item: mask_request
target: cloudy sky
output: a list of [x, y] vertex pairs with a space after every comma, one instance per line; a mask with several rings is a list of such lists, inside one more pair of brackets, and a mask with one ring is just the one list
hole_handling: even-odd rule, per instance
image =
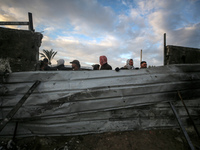
[[[36, 32], [40, 32], [44, 35], [40, 49], [41, 52], [44, 49], [59, 51], [52, 62], [56, 65], [56, 60], [61, 59], [65, 59], [65, 65], [69, 65], [69, 62], [75, 59], [79, 60], [83, 66], [90, 66], [95, 63], [99, 63], [99, 56], [106, 55], [108, 59], [108, 63], [114, 68], [118, 66], [120, 67], [124, 66], [127, 59], [132, 58], [134, 59], [134, 66], [138, 67], [140, 60], [140, 51], [143, 50], [143, 60], [147, 61], [149, 65], [153, 65], [158, 66], [163, 65], [163, 34], [167, 33], [167, 45], [176, 45], [189, 47], [200, 48], [200, 0], [0, 0], [0, 21], [28, 21], [28, 11], [33, 14], [34, 27]], [[13, 27], [16, 28], [27, 29], [26, 25], [19, 27]]]

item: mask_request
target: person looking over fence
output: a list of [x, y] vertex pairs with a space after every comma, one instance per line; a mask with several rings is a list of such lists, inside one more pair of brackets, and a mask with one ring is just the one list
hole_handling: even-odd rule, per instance
[[94, 64], [93, 66], [92, 64], [93, 70], [99, 70], [100, 66], [99, 64]]
[[72, 70], [82, 70], [80, 69], [81, 67], [80, 62], [77, 60], [72, 60], [74, 61], [70, 62], [72, 65]]
[[43, 60], [42, 59], [39, 63], [40, 67], [39, 69], [40, 71], [44, 71], [44, 69], [45, 65]]
[[49, 71], [50, 70], [57, 70], [53, 68], [48, 65], [49, 62], [47, 58], [44, 58], [43, 61], [43, 63], [41, 67], [41, 70]]
[[112, 68], [107, 62], [107, 57], [105, 56], [100, 56], [99, 60], [100, 62], [100, 66], [101, 64], [100, 70], [112, 70]]
[[122, 69], [128, 69], [129, 70], [134, 69], [133, 63], [133, 59], [128, 59], [125, 66], [120, 69], [124, 70]]
[[47, 71], [51, 71], [56, 70], [58, 69], [54, 67], [51, 67], [47, 64], [49, 64], [49, 60], [46, 58], [43, 59], [43, 64], [41, 68], [41, 70]]
[[45, 58], [44, 57], [43, 62], [42, 70], [49, 70], [50, 66], [48, 66], [48, 60], [49, 59]]
[[141, 61], [140, 66], [141, 70], [143, 68], [147, 68], [147, 64], [146, 61]]
[[57, 70], [73, 70], [70, 68], [65, 67], [65, 64], [64, 66], [65, 61], [63, 59], [59, 59], [58, 61], [57, 59], [57, 68], [56, 66]]

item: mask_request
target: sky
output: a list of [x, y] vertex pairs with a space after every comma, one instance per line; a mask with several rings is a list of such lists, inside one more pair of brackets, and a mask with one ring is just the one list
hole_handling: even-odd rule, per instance
[[[56, 60], [61, 59], [65, 59], [65, 65], [70, 65], [70, 62], [75, 59], [79, 60], [82, 66], [89, 66], [99, 63], [99, 56], [104, 55], [108, 57], [108, 62], [113, 68], [118, 67], [123, 67], [128, 59], [132, 58], [134, 61], [134, 66], [139, 68], [140, 60], [140, 53], [142, 48], [142, 59], [147, 61], [148, 66], [163, 66], [163, 36], [166, 32], [167, 41], [167, 45], [173, 45], [197, 48], [200, 48], [200, 0], [0, 0], [0, 21], [28, 21], [28, 12], [31, 12], [33, 16], [33, 25], [36, 32], [41, 32], [43, 35], [42, 44], [40, 48], [40, 53], [44, 49], [57, 51], [57, 54], [51, 63], [56, 64]], [[3, 27], [28, 30], [28, 26], [0, 26]]]

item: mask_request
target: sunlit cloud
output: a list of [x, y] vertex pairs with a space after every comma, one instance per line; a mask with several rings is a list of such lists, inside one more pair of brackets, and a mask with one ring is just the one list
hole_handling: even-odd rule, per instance
[[[37, 32], [42, 32], [43, 36], [42, 44], [40, 48], [41, 53], [43, 49], [52, 49], [58, 52], [53, 61], [52, 61], [55, 65], [57, 59], [64, 59], [66, 65], [70, 65], [70, 61], [77, 58], [83, 66], [89, 66], [95, 63], [99, 63], [99, 55], [107, 55], [109, 64], [114, 67], [121, 67], [125, 65], [127, 59], [132, 58], [134, 59], [134, 65], [138, 67], [140, 62], [140, 51], [143, 50], [143, 60], [147, 61], [148, 65], [155, 66], [163, 65], [163, 34], [167, 32], [167, 44], [172, 45], [177, 45], [200, 48], [200, 24], [199, 11], [200, 1], [198, 0], [185, 0], [179, 1], [169, 0], [165, 1], [155, 0], [135, 0], [131, 1], [127, 0], [110, 1], [96, 0], [82, 0], [77, 3], [77, 1], [70, 0], [68, 1], [64, 0], [56, 1], [51, 0], [47, 1], [31, 0], [21, 0], [17, 1], [13, 0], [5, 1], [1, 0], [0, 13], [0, 21], [28, 21], [28, 12], [32, 12], [33, 14], [34, 27]], [[4, 27], [28, 30], [26, 26], [4, 26]]]

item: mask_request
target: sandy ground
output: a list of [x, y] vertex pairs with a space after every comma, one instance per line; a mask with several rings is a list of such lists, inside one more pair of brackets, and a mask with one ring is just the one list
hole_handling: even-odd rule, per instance
[[[37, 137], [19, 138], [15, 139], [15, 146], [9, 148], [9, 149], [32, 150], [188, 150], [190, 149], [182, 133], [179, 129], [165, 129], [160, 130], [155, 130], [129, 131], [123, 132], [105, 133], [99, 134], [83, 135], [79, 136], [61, 137]], [[194, 131], [188, 128], [188, 133], [194, 146], [195, 146], [196, 150], [200, 149], [200, 140]], [[4, 150], [7, 149], [9, 139], [4, 138], [0, 138], [1, 142], [0, 146], [0, 150]]]

